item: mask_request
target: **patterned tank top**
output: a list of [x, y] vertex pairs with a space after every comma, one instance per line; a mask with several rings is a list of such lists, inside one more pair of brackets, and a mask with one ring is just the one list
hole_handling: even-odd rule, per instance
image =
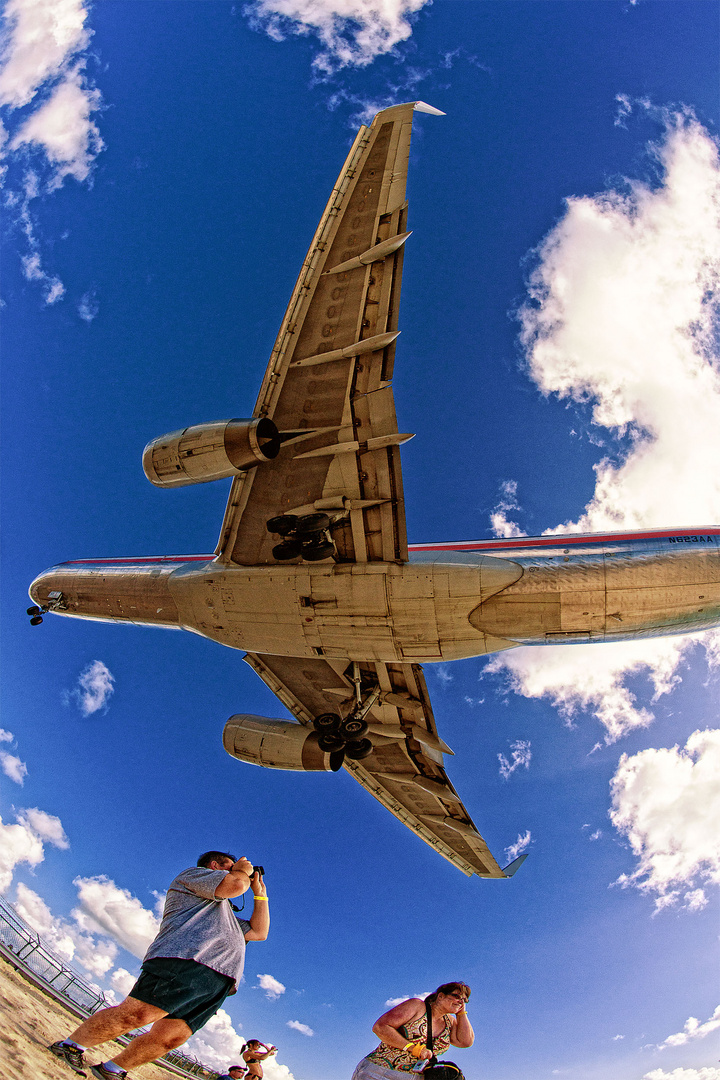
[[[367, 1059], [387, 1068], [410, 1072], [416, 1072], [424, 1067], [425, 1062], [420, 1061], [410, 1053], [381, 1042], [377, 1048], [367, 1055]], [[399, 1030], [407, 1036], [408, 1041], [427, 1043], [427, 1024], [426, 1013], [423, 1014]], [[446, 1014], [444, 1018], [444, 1027], [439, 1035], [434, 1036], [433, 1043], [433, 1052], [437, 1057], [446, 1052], [450, 1044], [450, 1036], [452, 1028], [452, 1014]]]

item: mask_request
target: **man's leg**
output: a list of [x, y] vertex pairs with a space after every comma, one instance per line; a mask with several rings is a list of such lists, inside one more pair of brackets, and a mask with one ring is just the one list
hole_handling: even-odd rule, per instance
[[137, 1037], [124, 1049], [112, 1059], [113, 1063], [125, 1070], [153, 1061], [186, 1042], [192, 1034], [192, 1029], [181, 1019], [161, 1018], [154, 1023], [149, 1031]]
[[118, 1006], [101, 1010], [91, 1016], [67, 1037], [70, 1041], [85, 1047], [92, 1047], [111, 1040], [136, 1028], [151, 1024], [167, 1015], [165, 1011], [155, 1006], [147, 1004], [129, 996]]

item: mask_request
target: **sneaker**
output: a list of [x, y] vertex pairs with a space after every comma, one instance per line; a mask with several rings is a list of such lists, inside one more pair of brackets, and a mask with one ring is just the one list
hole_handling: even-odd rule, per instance
[[122, 1080], [128, 1076], [127, 1071], [122, 1071], [118, 1072], [106, 1069], [102, 1063], [90, 1066], [90, 1072], [100, 1080]]
[[70, 1066], [76, 1073], [83, 1077], [87, 1075], [83, 1067], [83, 1052], [74, 1046], [69, 1045], [61, 1041], [54, 1043], [48, 1047], [49, 1051]]

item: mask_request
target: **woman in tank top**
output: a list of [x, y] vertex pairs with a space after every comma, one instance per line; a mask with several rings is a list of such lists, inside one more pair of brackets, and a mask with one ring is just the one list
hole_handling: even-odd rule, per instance
[[450, 1045], [462, 1048], [470, 1047], [474, 1040], [474, 1032], [467, 1016], [466, 1007], [471, 989], [461, 981], [441, 985], [428, 999], [412, 998], [405, 1000], [381, 1016], [372, 1028], [381, 1041], [380, 1045], [359, 1063], [353, 1075], [353, 1080], [409, 1080], [408, 1073], [421, 1072], [432, 1055], [427, 1046], [427, 1028], [426, 1003], [430, 1003], [432, 1024], [433, 1052], [435, 1058], [446, 1052]]
[[263, 1068], [261, 1062], [278, 1051], [275, 1046], [267, 1046], [258, 1040], [250, 1040], [245, 1045], [242, 1056], [248, 1066], [247, 1080], [252, 1077], [258, 1080], [262, 1080], [263, 1076]]

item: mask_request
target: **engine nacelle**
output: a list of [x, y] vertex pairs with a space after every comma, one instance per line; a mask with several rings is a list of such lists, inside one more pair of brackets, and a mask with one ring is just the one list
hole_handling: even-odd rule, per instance
[[274, 459], [280, 451], [281, 439], [274, 421], [264, 417], [256, 419], [234, 419], [194, 426], [159, 437], [148, 444], [143, 453], [143, 469], [148, 479], [157, 486], [167, 488], [207, 482], [237, 475], [263, 462]]
[[323, 752], [318, 745], [318, 733], [314, 730], [296, 722], [244, 714], [239, 714], [231, 717], [226, 723], [223, 734], [224, 749], [232, 756], [242, 761], [271, 768], [302, 771], [336, 771], [342, 766], [344, 751]]

